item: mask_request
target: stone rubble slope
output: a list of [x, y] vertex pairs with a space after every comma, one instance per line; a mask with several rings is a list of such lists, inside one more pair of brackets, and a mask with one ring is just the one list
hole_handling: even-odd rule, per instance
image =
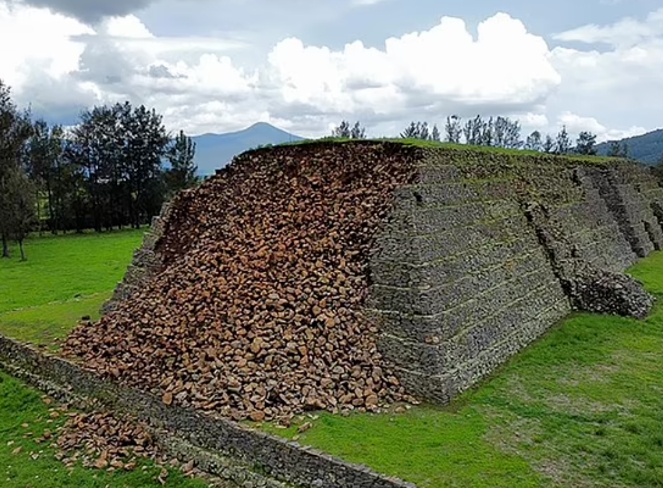
[[80, 361], [103, 376], [160, 395], [165, 403], [187, 406], [239, 420], [278, 420], [286, 423], [294, 415], [313, 409], [367, 411], [395, 401], [412, 401], [376, 348], [378, 326], [360, 312], [368, 291], [368, 263], [372, 240], [382, 221], [388, 216], [395, 191], [415, 179], [415, 149], [398, 144], [381, 143], [351, 144], [317, 144], [252, 151], [237, 158], [232, 165], [196, 189], [184, 192], [173, 202], [164, 237], [155, 247], [163, 265], [149, 281], [96, 323], [81, 323], [70, 335], [63, 349], [64, 356]]

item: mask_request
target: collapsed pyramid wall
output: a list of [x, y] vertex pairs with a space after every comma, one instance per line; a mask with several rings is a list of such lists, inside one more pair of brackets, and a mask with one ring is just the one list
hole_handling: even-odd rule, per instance
[[[365, 270], [369, 293], [360, 301], [354, 300], [350, 308], [362, 307], [363, 314], [379, 331], [377, 347], [410, 394], [445, 403], [483, 378], [536, 339], [576, 306], [567, 283], [580, 264], [617, 274], [663, 244], [663, 191], [644, 167], [628, 163], [450, 148], [415, 148], [395, 143], [356, 142], [345, 144], [315, 144], [258, 151], [246, 154], [199, 189], [182, 193], [163, 212], [106, 309], [110, 313], [129, 301], [143, 302], [177, 279], [179, 270], [202, 262], [201, 280], [210, 270], [205, 248], [199, 247], [200, 236], [206, 236], [207, 247], [227, 222], [218, 209], [231, 208], [247, 187], [243, 182], [247, 175], [271, 173], [264, 185], [282, 186], [280, 179], [305, 178], [313, 181], [313, 191], [302, 195], [305, 199], [327, 191], [326, 182], [333, 181], [336, 192], [344, 181], [353, 182], [355, 193], [371, 178], [356, 186], [359, 175], [350, 170], [338, 179], [323, 166], [331, 161], [338, 170], [357, 158], [387, 162], [381, 169], [400, 174], [383, 195], [394, 202], [379, 231], [363, 226], [361, 231], [373, 236], [372, 254]], [[243, 205], [229, 217], [259, 223], [265, 220], [263, 198], [271, 188], [261, 188], [255, 206]], [[99, 343], [82, 354], [107, 374], [116, 367], [101, 362], [114, 363], [98, 348], [122, 349]], [[110, 336], [117, 319], [130, 334], [131, 313], [130, 308], [103, 323]], [[74, 334], [80, 350], [94, 324]], [[192, 276], [191, 293], [205, 293]], [[254, 252], [256, 235], [249, 232], [245, 237]], [[154, 284], [151, 278], [164, 273], [173, 275]], [[272, 215], [269, 225], [282, 226], [279, 215]], [[278, 198], [292, 199], [281, 187]], [[139, 371], [124, 371], [137, 379], [141, 376]], [[227, 274], [237, 270], [225, 263]], [[165, 303], [154, 297], [161, 311]], [[222, 242], [211, 252], [222, 252]], [[321, 245], [332, 251], [329, 241]], [[285, 211], [285, 223], [292, 217]], [[130, 350], [136, 344], [124, 344]], [[339, 212], [338, 202], [332, 211]]]
[[[649, 206], [662, 194], [644, 168], [628, 163], [597, 164], [578, 159], [476, 152], [471, 150], [431, 150], [420, 160], [417, 183], [402, 189], [384, 234], [378, 239], [371, 265], [373, 284], [369, 306], [382, 325], [381, 347], [385, 356], [399, 366], [399, 375], [409, 390], [421, 397], [445, 403], [480, 380], [541, 335], [573, 308], [561, 275], [573, 273], [578, 262], [601, 271], [620, 272], [656, 248], [661, 228]], [[545, 207], [544, 230], [556, 235], [554, 248], [546, 248], [524, 207], [533, 203]]]
[[376, 409], [379, 405], [409, 398], [382, 360], [375, 343], [377, 331], [360, 313], [367, 287], [366, 262], [372, 236], [389, 211], [393, 190], [407, 184], [414, 176], [414, 151], [402, 145], [366, 143], [357, 145], [319, 145], [277, 148], [243, 154], [229, 167], [194, 190], [178, 196], [160, 222], [163, 227], [162, 237], [152, 245], [152, 235], [143, 250], [154, 255], [145, 273], [131, 272], [120, 288], [117, 296], [129, 295], [106, 308], [110, 310], [98, 323], [83, 323], [71, 333], [63, 349], [64, 356], [83, 361], [101, 374], [163, 396], [164, 401], [240, 419], [287, 421], [293, 415], [308, 409]]

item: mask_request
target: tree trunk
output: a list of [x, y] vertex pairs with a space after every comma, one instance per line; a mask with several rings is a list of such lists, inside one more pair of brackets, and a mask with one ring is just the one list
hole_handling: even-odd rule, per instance
[[7, 240], [5, 235], [3, 233], [2, 238], [2, 257], [4, 258], [8, 258], [10, 257], [8, 245]]
[[23, 240], [22, 239], [18, 241], [21, 257], [21, 261], [26, 261], [27, 259], [25, 255], [23, 244]]

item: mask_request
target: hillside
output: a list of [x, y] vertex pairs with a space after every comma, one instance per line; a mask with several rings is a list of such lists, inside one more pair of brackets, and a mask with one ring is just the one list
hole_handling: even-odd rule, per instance
[[302, 138], [279, 129], [269, 124], [260, 122], [240, 131], [222, 134], [204, 134], [192, 138], [196, 144], [196, 155], [195, 160], [198, 167], [198, 173], [204, 176], [213, 174], [215, 170], [221, 168], [231, 161], [233, 157], [247, 150], [262, 145], [277, 144], [302, 140]]
[[[620, 140], [620, 142], [625, 142], [628, 144], [629, 156], [648, 165], [654, 165], [658, 163], [663, 155], [663, 129], [659, 129], [648, 133]], [[609, 143], [602, 143], [597, 146], [598, 154], [602, 155], [606, 155], [609, 149]]]

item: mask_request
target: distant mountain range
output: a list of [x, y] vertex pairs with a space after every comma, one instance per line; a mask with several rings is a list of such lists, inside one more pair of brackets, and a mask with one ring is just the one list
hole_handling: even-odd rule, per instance
[[[196, 154], [195, 159], [198, 166], [198, 173], [202, 176], [212, 175], [216, 169], [220, 169], [230, 163], [233, 157], [245, 151], [264, 145], [301, 141], [305, 138], [284, 131], [264, 122], [260, 122], [240, 131], [222, 134], [205, 134], [191, 138], [196, 142]], [[629, 157], [648, 165], [656, 165], [663, 156], [663, 128], [645, 134], [624, 139], [618, 142], [627, 142]], [[606, 155], [609, 149], [609, 142], [597, 144], [598, 155]]]
[[[658, 164], [663, 156], [663, 129], [659, 129], [645, 134], [620, 140], [619, 142], [625, 142], [628, 147], [628, 155], [632, 158], [648, 165], [654, 165]], [[607, 155], [609, 148], [609, 142], [597, 144], [598, 155]]]
[[195, 161], [198, 167], [198, 173], [202, 176], [212, 175], [216, 169], [220, 169], [230, 163], [233, 157], [245, 151], [264, 145], [300, 141], [304, 138], [286, 132], [267, 123], [260, 122], [240, 131], [222, 134], [207, 134], [191, 137], [196, 144]]

